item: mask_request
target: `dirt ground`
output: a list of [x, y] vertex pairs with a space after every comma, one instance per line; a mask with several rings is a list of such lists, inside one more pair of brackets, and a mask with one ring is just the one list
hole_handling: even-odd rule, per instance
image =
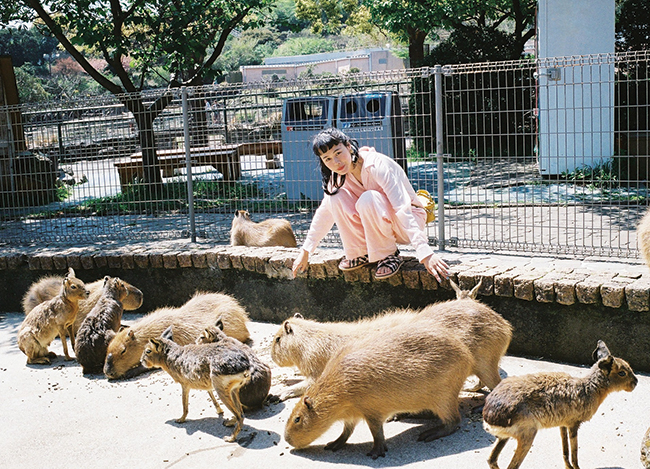
[[[79, 364], [58, 358], [51, 366], [29, 366], [16, 344], [16, 334], [23, 317], [20, 313], [0, 314], [0, 422], [0, 468], [194, 468], [198, 467], [261, 468], [407, 467], [412, 468], [488, 468], [486, 463], [494, 438], [483, 430], [480, 414], [471, 410], [485, 399], [482, 393], [463, 393], [461, 397], [462, 423], [457, 433], [430, 443], [417, 442], [416, 437], [429, 422], [414, 420], [389, 422], [384, 425], [388, 448], [387, 456], [374, 461], [364, 455], [371, 449], [371, 436], [365, 423], [360, 423], [346, 447], [335, 453], [323, 450], [324, 444], [338, 436], [342, 425], [336, 424], [311, 447], [296, 452], [283, 439], [284, 425], [296, 400], [266, 405], [264, 409], [246, 415], [244, 428], [236, 443], [227, 443], [222, 439], [231, 433], [217, 414], [206, 392], [193, 391], [190, 395], [188, 420], [182, 424], [174, 422], [182, 413], [181, 388], [164, 371], [155, 371], [126, 381], [109, 381], [100, 375], [83, 376]], [[650, 376], [639, 374], [639, 386], [631, 393], [620, 392], [610, 395], [590, 422], [584, 424], [579, 433], [581, 467], [607, 469], [642, 468], [639, 458], [641, 440], [650, 423]], [[559, 429], [540, 431], [522, 468], [563, 469]], [[269, 352], [271, 340], [279, 325], [254, 322], [250, 324], [255, 350], [263, 360], [272, 365], [274, 376], [273, 392], [279, 392], [285, 385], [298, 379], [292, 369], [280, 369], [271, 362]], [[584, 376], [586, 368], [538, 360], [508, 356], [501, 362], [504, 373], [514, 375], [543, 370], [559, 370]], [[500, 457], [501, 468], [506, 468], [515, 446], [510, 441]], [[50, 348], [61, 355], [61, 344], [57, 339]], [[129, 322], [139, 316], [129, 315], [124, 322]]]

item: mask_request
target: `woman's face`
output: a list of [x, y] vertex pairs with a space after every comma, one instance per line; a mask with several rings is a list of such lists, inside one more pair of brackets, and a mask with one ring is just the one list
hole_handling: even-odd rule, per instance
[[342, 175], [349, 173], [352, 169], [352, 156], [349, 147], [342, 143], [340, 143], [319, 156], [326, 167], [337, 174]]

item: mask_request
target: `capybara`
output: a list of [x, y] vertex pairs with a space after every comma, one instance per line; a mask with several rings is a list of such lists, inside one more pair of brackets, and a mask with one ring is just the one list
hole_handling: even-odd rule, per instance
[[76, 277], [73, 269], [69, 268], [68, 274], [62, 278], [59, 288], [59, 294], [33, 308], [25, 318], [19, 329], [17, 341], [20, 349], [27, 357], [27, 364], [50, 364], [52, 358], [56, 357], [56, 353], [48, 351], [48, 347], [58, 334], [61, 340], [66, 361], [71, 359], [68, 352], [66, 337], [66, 330], [74, 321], [78, 311], [78, 304], [81, 299], [87, 298], [89, 293], [82, 281]]
[[[484, 429], [498, 438], [488, 460], [489, 468], [498, 469], [497, 459], [509, 438], [516, 438], [517, 447], [508, 469], [516, 469], [520, 467], [532, 444], [538, 430], [543, 428], [560, 427], [564, 460], [566, 468], [578, 468], [578, 452], [577, 435], [580, 425], [584, 422], [590, 420], [608, 394], [617, 391], [632, 391], [636, 386], [638, 381], [629, 364], [620, 358], [613, 357], [603, 341], [599, 341], [593, 355], [596, 362], [585, 377], [574, 377], [566, 373], [556, 372], [537, 373], [506, 378], [497, 385], [487, 397], [483, 411]], [[571, 448], [569, 455], [569, 440]]]
[[274, 338], [271, 350], [272, 359], [280, 366], [295, 366], [305, 376], [305, 380], [289, 388], [279, 395], [282, 400], [301, 395], [308, 386], [319, 376], [334, 352], [348, 340], [363, 337], [370, 331], [387, 329], [414, 321], [423, 321], [422, 327], [433, 328], [443, 328], [466, 344], [473, 356], [473, 365], [472, 374], [476, 374], [480, 381], [473, 390], [479, 389], [484, 385], [492, 389], [500, 382], [499, 363], [509, 346], [512, 335], [512, 327], [509, 322], [486, 305], [472, 298], [476, 294], [475, 290], [467, 295], [456, 293], [461, 299], [431, 304], [419, 312], [408, 310], [397, 310], [374, 317], [353, 322], [336, 322], [322, 323], [304, 319], [299, 314], [284, 322]]
[[232, 297], [226, 294], [197, 292], [189, 301], [179, 308], [161, 308], [137, 320], [131, 326], [121, 329], [109, 344], [104, 368], [104, 372], [109, 379], [116, 379], [134, 376], [147, 370], [140, 363], [140, 359], [145, 346], [150, 338], [158, 338], [168, 326], [173, 326], [175, 341], [180, 345], [192, 344], [206, 328], [212, 326], [220, 317], [223, 322], [225, 334], [245, 342], [251, 337], [247, 328], [248, 315], [244, 308]]
[[267, 219], [257, 223], [251, 220], [249, 212], [244, 210], [240, 210], [235, 213], [232, 223], [230, 240], [232, 246], [252, 246], [256, 247], [273, 246], [296, 247], [297, 243], [290, 222], [284, 219]]
[[650, 267], [650, 209], [648, 209], [643, 216], [637, 226], [636, 232], [637, 234], [637, 242], [639, 250], [646, 264]]
[[320, 436], [336, 421], [344, 421], [344, 429], [339, 437], [326, 445], [324, 449], [337, 450], [344, 446], [359, 420], [365, 420], [372, 433], [374, 444], [368, 455], [374, 459], [385, 454], [387, 449], [383, 432], [383, 423], [389, 417], [399, 413], [417, 413], [430, 410], [441, 419], [439, 425], [422, 433], [418, 439], [428, 441], [445, 436], [455, 431], [461, 420], [458, 400], [462, 385], [472, 369], [472, 357], [465, 345], [445, 331], [428, 330], [419, 323], [411, 323], [388, 330], [371, 332], [363, 339], [348, 341], [328, 363], [320, 377], [309, 387], [293, 409], [285, 429], [285, 440], [297, 449], [307, 446]]
[[[27, 314], [38, 304], [48, 300], [58, 294], [63, 276], [46, 276], [33, 283], [23, 297], [22, 304], [24, 313]], [[78, 313], [74, 323], [68, 332], [70, 336], [73, 347], [77, 332], [83, 321], [87, 315], [93, 308], [101, 296], [104, 283], [104, 277], [86, 285], [86, 289], [90, 292], [87, 299], [80, 300]], [[136, 287], [128, 283], [123, 281], [129, 291], [129, 295], [124, 299], [123, 304], [124, 310], [129, 311], [136, 310], [142, 305], [143, 299], [143, 293]]]
[[119, 278], [106, 276], [104, 282], [101, 296], [83, 321], [78, 331], [74, 348], [77, 361], [81, 364], [83, 374], [102, 373], [108, 345], [120, 328], [123, 312], [123, 301], [129, 294], [128, 284]]
[[499, 364], [501, 359], [505, 354], [512, 339], [512, 327], [510, 323], [488, 306], [475, 299], [480, 282], [469, 293], [459, 289], [455, 282], [449, 280], [456, 293], [458, 299], [429, 305], [420, 311], [420, 315], [429, 318], [447, 329], [463, 342], [469, 349], [473, 356], [474, 367], [472, 373], [479, 378], [478, 384], [470, 390], [475, 391], [486, 385], [491, 390], [502, 380], [499, 371]]
[[367, 319], [363, 319], [353, 322], [320, 322], [304, 319], [301, 314], [296, 314], [291, 319], [285, 320], [274, 337], [271, 349], [271, 356], [274, 362], [280, 366], [285, 367], [295, 366], [305, 378], [302, 382], [297, 383], [284, 391], [279, 396], [281, 400], [299, 396], [320, 376], [333, 355], [350, 339], [356, 340], [364, 337], [370, 332], [388, 329], [420, 319], [413, 311], [405, 310], [397, 310]]
[[188, 411], [188, 398], [190, 389], [208, 390], [219, 415], [223, 413], [212, 392], [213, 388], [221, 400], [233, 414], [234, 418], [223, 423], [235, 427], [231, 437], [225, 437], [225, 441], [234, 442], [243, 425], [244, 416], [239, 394], [241, 387], [250, 381], [252, 369], [248, 354], [243, 352], [241, 348], [232, 346], [227, 340], [206, 344], [190, 344], [182, 346], [167, 338], [174, 331], [171, 325], [158, 339], [150, 339], [144, 349], [141, 360], [145, 368], [160, 367], [182, 386], [183, 415], [176, 420], [179, 424], [185, 421]]
[[216, 325], [205, 329], [196, 341], [197, 344], [222, 343], [226, 346], [239, 350], [247, 355], [252, 368], [251, 377], [250, 381], [241, 388], [238, 395], [245, 410], [249, 410], [260, 408], [264, 403], [268, 396], [272, 380], [272, 375], [270, 367], [261, 361], [249, 346], [241, 342], [234, 338], [227, 336], [223, 331], [223, 322], [219, 319]]
[[641, 446], [641, 454], [640, 458], [643, 466], [646, 469], [650, 469], [650, 429], [649, 427], [643, 438]]

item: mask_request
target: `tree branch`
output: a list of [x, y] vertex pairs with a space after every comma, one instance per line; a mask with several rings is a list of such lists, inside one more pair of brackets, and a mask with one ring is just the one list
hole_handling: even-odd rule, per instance
[[48, 13], [41, 4], [39, 0], [26, 0], [27, 4], [31, 7], [42, 20], [68, 53], [73, 57], [86, 72], [102, 86], [113, 94], [123, 93], [122, 89], [107, 78], [92, 66], [81, 53], [68, 39], [63, 33], [62, 29]]

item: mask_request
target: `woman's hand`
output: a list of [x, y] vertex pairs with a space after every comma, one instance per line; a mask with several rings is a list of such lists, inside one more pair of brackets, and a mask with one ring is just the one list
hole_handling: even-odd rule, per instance
[[449, 278], [449, 267], [447, 263], [439, 257], [434, 254], [429, 255], [420, 262], [426, 267], [428, 272], [434, 276], [439, 283], [441, 283], [441, 277], [446, 279]]
[[292, 268], [293, 277], [295, 278], [298, 273], [306, 273], [308, 266], [309, 252], [302, 249], [300, 253], [294, 262]]

